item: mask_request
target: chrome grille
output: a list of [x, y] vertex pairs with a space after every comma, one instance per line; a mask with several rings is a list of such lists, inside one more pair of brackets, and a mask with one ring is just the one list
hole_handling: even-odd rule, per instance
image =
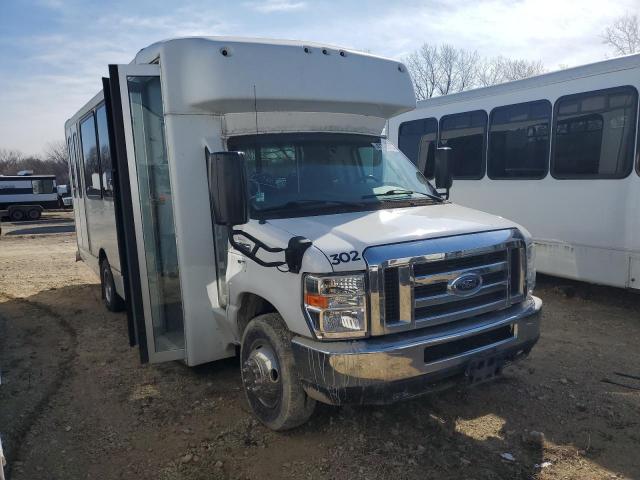
[[[466, 319], [508, 307], [524, 299], [524, 268], [526, 264], [523, 239], [517, 230], [502, 230], [500, 231], [441, 238], [400, 245], [393, 249], [376, 248], [374, 252], [364, 253], [367, 261], [378, 260], [378, 264], [370, 264], [369, 280], [371, 288], [372, 335], [381, 334], [439, 325]], [[477, 279], [478, 286], [468, 295], [455, 290], [455, 282], [462, 277], [472, 277]], [[411, 257], [389, 258], [393, 251], [410, 253]]]

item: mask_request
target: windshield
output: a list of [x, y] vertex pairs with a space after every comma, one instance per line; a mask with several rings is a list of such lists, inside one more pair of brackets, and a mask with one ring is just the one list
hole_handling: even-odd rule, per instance
[[256, 218], [285, 217], [358, 210], [371, 210], [437, 202], [441, 201], [435, 190], [413, 164], [393, 145], [380, 137], [350, 134], [267, 134], [229, 138], [228, 145], [229, 151], [244, 151], [246, 158], [251, 217]]

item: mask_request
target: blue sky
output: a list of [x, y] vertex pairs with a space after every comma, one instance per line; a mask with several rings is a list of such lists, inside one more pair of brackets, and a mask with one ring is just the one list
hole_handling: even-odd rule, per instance
[[0, 0], [0, 148], [19, 149], [26, 153], [40, 153], [48, 142], [63, 139], [63, 123], [101, 88], [101, 77], [106, 75], [108, 63], [128, 63], [140, 48], [163, 38], [196, 35], [236, 35], [299, 39], [329, 43], [364, 50], [380, 55], [401, 58], [425, 42], [446, 43], [478, 51], [485, 56], [502, 55], [543, 61], [549, 70], [557, 69], [559, 65], [577, 65], [605, 59], [608, 51], [599, 38], [603, 30], [614, 18], [627, 12], [640, 13], [639, 0], [465, 0], [450, 2], [442, 0], [338, 0], [239, 0], [235, 1], [173, 0]]

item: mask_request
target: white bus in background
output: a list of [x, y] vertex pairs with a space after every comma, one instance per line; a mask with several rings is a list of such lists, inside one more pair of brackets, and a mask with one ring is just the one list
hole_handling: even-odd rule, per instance
[[51, 209], [60, 208], [61, 204], [56, 185], [56, 177], [52, 175], [39, 175], [26, 174], [13, 176], [0, 176], [0, 217], [7, 216], [13, 221], [40, 219], [43, 209]]
[[451, 147], [454, 180], [452, 199], [458, 203], [513, 219], [529, 229], [537, 245], [537, 271], [556, 276], [619, 287], [640, 288], [640, 168], [637, 143], [638, 121], [638, 90], [640, 86], [640, 55], [632, 55], [490, 87], [419, 101], [416, 109], [391, 119], [388, 125], [389, 137], [429, 178], [433, 178], [435, 149], [438, 144]]

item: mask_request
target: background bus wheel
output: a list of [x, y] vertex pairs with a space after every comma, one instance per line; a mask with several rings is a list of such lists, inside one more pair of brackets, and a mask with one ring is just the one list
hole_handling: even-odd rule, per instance
[[25, 218], [25, 214], [23, 210], [19, 208], [11, 210], [9, 217], [10, 217], [10, 220], [14, 222], [23, 220]]
[[305, 423], [314, 411], [316, 401], [306, 395], [298, 378], [291, 349], [291, 335], [279, 314], [269, 313], [253, 318], [243, 334], [241, 349], [241, 368], [243, 385], [247, 399], [256, 417], [269, 428], [278, 431], [290, 429]]
[[106, 258], [101, 261], [101, 279], [102, 295], [107, 309], [113, 312], [118, 312], [124, 310], [124, 301], [117, 293], [112, 272], [108, 261]]
[[27, 215], [30, 220], [38, 220], [40, 217], [41, 219], [41, 213], [40, 209], [36, 209], [34, 208], [28, 210]]

